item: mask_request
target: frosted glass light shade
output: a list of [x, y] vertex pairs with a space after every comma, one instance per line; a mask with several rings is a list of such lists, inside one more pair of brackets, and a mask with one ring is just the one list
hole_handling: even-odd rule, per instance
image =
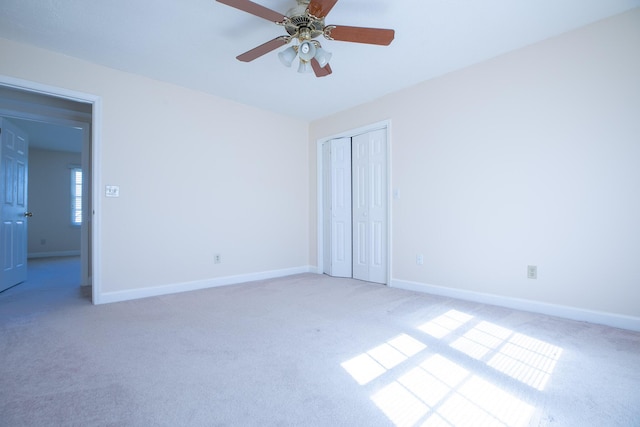
[[278, 56], [280, 60], [285, 66], [290, 67], [297, 54], [297, 53], [293, 46], [291, 46], [278, 54]]
[[310, 63], [301, 59], [300, 62], [298, 70], [299, 73], [307, 73], [312, 71], [312, 66], [311, 68]]
[[301, 43], [298, 49], [298, 53], [301, 59], [308, 62], [309, 61], [316, 55], [316, 50], [317, 50], [314, 44], [308, 41], [304, 41], [306, 42]]
[[318, 62], [320, 66], [321, 67], [325, 67], [329, 62], [332, 56], [333, 55], [329, 52], [328, 52], [321, 48], [317, 48], [315, 58]]

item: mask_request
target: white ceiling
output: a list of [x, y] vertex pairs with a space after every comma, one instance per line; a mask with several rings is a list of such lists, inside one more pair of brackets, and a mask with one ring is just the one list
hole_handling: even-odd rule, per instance
[[29, 136], [29, 147], [58, 151], [82, 152], [83, 136], [82, 123], [89, 123], [92, 109], [91, 104], [73, 101], [37, 93], [24, 91], [0, 85], [0, 114], [24, 131]]
[[9, 120], [29, 135], [29, 145], [30, 149], [36, 148], [41, 149], [57, 151], [75, 152], [79, 153], [82, 151], [83, 133], [81, 129], [69, 126], [59, 125], [43, 122], [12, 118]]
[[[640, 6], [640, 0], [359, 0], [340, 0], [325, 20], [327, 24], [390, 28], [396, 29], [396, 38], [389, 47], [320, 40], [325, 49], [333, 53], [331, 64], [334, 74], [318, 79], [312, 74], [298, 74], [295, 68], [287, 69], [279, 62], [276, 50], [250, 63], [239, 62], [234, 57], [252, 48], [285, 33], [282, 27], [212, 0], [0, 0], [0, 37], [35, 45], [114, 68], [173, 83], [276, 112], [308, 120], [317, 119], [424, 81]], [[295, 4], [295, 0], [255, 0], [260, 4], [283, 14]]]

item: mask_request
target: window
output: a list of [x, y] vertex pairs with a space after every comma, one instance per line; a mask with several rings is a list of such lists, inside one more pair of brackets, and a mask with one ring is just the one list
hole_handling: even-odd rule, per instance
[[71, 225], [82, 225], [82, 169], [74, 166], [71, 170]]

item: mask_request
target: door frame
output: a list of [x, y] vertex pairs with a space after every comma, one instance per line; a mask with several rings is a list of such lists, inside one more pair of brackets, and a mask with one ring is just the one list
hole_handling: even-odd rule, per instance
[[355, 136], [377, 130], [384, 129], [386, 132], [387, 194], [387, 272], [386, 285], [389, 286], [391, 282], [393, 261], [392, 256], [392, 214], [391, 203], [393, 199], [391, 197], [392, 188], [391, 149], [391, 119], [382, 121], [352, 129], [329, 136], [318, 139], [316, 142], [317, 178], [316, 176], [317, 216], [316, 222], [317, 228], [316, 232], [317, 246], [317, 271], [320, 275], [324, 270], [324, 212], [323, 208], [324, 198], [323, 178], [324, 164], [322, 148], [324, 143], [330, 140], [340, 138], [351, 138]]
[[101, 303], [101, 239], [101, 199], [100, 195], [101, 181], [101, 145], [102, 123], [102, 98], [98, 96], [11, 77], [0, 74], [0, 85], [19, 90], [92, 105], [91, 122], [91, 134], [89, 146], [90, 156], [88, 156], [83, 145], [83, 160], [90, 157], [91, 176], [91, 205], [88, 214], [91, 218], [91, 228], [90, 233], [83, 233], [83, 239], [90, 239], [90, 247], [83, 241], [84, 248], [81, 252], [81, 263], [89, 268], [91, 272], [92, 303], [97, 305]]

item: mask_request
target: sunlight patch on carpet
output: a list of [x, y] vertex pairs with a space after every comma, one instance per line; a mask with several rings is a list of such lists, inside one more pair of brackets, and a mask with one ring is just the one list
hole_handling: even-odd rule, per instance
[[501, 349], [486, 363], [493, 368], [503, 373], [540, 391], [544, 390], [562, 353], [562, 348], [548, 343], [516, 332]]
[[502, 426], [514, 427], [527, 425], [534, 411], [534, 407], [455, 363], [440, 355], [436, 354], [396, 380], [372, 395], [371, 399], [396, 426]]
[[451, 310], [446, 313], [426, 323], [418, 328], [422, 331], [438, 339], [443, 338], [469, 321], [474, 317], [468, 314], [455, 310]]
[[415, 355], [426, 348], [426, 345], [414, 338], [406, 334], [402, 334], [394, 338], [341, 364], [341, 366], [361, 385], [366, 384]]
[[[535, 411], [534, 406], [503, 388], [507, 377], [538, 391], [544, 390], [562, 353], [562, 348], [493, 323], [476, 319], [473, 315], [455, 310], [451, 310], [419, 326], [418, 330], [439, 340], [459, 355], [447, 352], [434, 353], [422, 361], [416, 357], [428, 346], [408, 334], [402, 334], [342, 363], [342, 367], [361, 385], [366, 385], [375, 379], [385, 380], [370, 385], [372, 389], [371, 399], [396, 426], [498, 426], [511, 427], [528, 425]], [[490, 380], [492, 373], [500, 378], [498, 384]], [[473, 367], [478, 363], [484, 368], [476, 371]]]
[[542, 391], [549, 379], [562, 352], [561, 348], [548, 343], [491, 323], [484, 321], [478, 324], [451, 343], [451, 347], [477, 360], [487, 360], [487, 365], [521, 382], [538, 390]]
[[487, 322], [481, 322], [452, 343], [450, 346], [474, 358], [480, 360], [491, 351], [494, 350], [504, 343], [514, 332], [510, 330]]

